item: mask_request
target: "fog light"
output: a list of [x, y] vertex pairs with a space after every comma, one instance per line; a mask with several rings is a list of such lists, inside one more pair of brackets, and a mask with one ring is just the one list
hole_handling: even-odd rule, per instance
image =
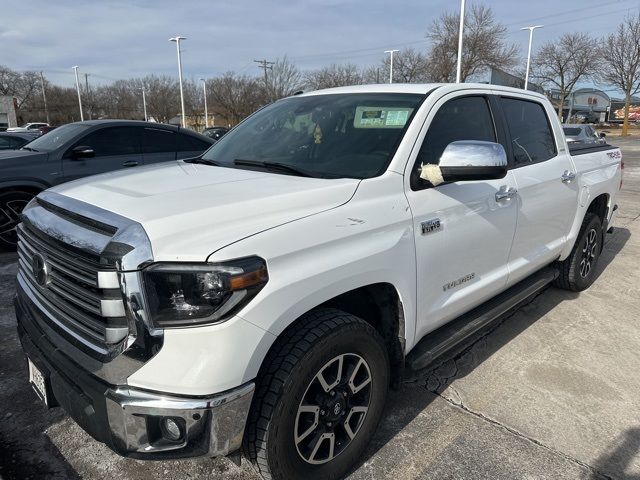
[[163, 437], [167, 440], [175, 442], [181, 440], [182, 434], [180, 427], [176, 421], [172, 418], [168, 417], [163, 417], [160, 423], [161, 432]]

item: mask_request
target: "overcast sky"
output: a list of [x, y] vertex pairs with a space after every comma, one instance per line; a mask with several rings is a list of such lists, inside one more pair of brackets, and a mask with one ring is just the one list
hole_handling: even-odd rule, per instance
[[[153, 73], [177, 76], [175, 44], [167, 39], [178, 34], [189, 38], [182, 44], [184, 76], [194, 78], [215, 76], [229, 70], [251, 74], [260, 73], [254, 59], [273, 59], [286, 55], [302, 69], [310, 69], [333, 63], [371, 64], [380, 60], [385, 49], [408, 47], [427, 49], [425, 33], [431, 22], [446, 10], [454, 11], [459, 8], [458, 0], [308, 0], [297, 2], [282, 0], [102, 0], [3, 0], [0, 17], [0, 64], [19, 70], [42, 70], [51, 82], [72, 86], [74, 79], [71, 67], [78, 64], [81, 73], [90, 73], [90, 83], [105, 83], [119, 78], [138, 77]], [[546, 28], [536, 31], [534, 46], [569, 31], [585, 31], [600, 36], [614, 31], [627, 13], [636, 13], [640, 7], [640, 0], [485, 0], [483, 4], [491, 6], [497, 19], [508, 27], [509, 40], [518, 44], [524, 58], [528, 35], [518, 28], [533, 24], [544, 24]]]

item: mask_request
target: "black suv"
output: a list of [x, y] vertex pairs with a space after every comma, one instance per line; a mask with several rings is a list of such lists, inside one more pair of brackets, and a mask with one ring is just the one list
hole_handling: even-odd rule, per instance
[[0, 152], [0, 246], [15, 248], [16, 242], [15, 230], [22, 209], [38, 192], [55, 185], [87, 176], [135, 166], [198, 156], [213, 144], [214, 140], [192, 131], [168, 125], [135, 121], [100, 120], [80, 122], [64, 125], [34, 140], [20, 150]]

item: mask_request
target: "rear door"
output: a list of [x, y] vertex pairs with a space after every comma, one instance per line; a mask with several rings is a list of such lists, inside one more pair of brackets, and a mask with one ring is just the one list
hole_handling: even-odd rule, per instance
[[143, 133], [143, 159], [145, 164], [155, 163], [174, 160], [176, 159], [176, 153], [178, 145], [178, 136], [177, 132], [171, 130], [149, 127], [145, 127]]
[[564, 246], [567, 234], [576, 213], [578, 190], [577, 182], [570, 179], [575, 173], [575, 168], [564, 143], [556, 140], [563, 133], [554, 131], [549, 118], [555, 113], [542, 103], [535, 100], [502, 96], [498, 99], [510, 137], [510, 151], [513, 175], [518, 193], [518, 220], [509, 262], [510, 273], [509, 286], [556, 259]]
[[[141, 141], [142, 128], [134, 126], [114, 126], [94, 130], [77, 140], [73, 144], [65, 153], [62, 160], [63, 182], [92, 175], [135, 166], [142, 164]], [[78, 146], [92, 147], [96, 156], [89, 158], [75, 158], [72, 153], [72, 149]]]
[[508, 258], [516, 223], [516, 203], [508, 199], [498, 200], [495, 194], [515, 186], [510, 172], [504, 179], [446, 183], [434, 187], [419, 181], [418, 176], [422, 165], [439, 163], [440, 157], [449, 143], [460, 140], [476, 140], [505, 143], [506, 137], [503, 130], [496, 128], [491, 98], [485, 94], [458, 93], [444, 97], [436, 103], [429, 115], [417, 143], [418, 154], [412, 153], [410, 178], [406, 193], [414, 219], [413, 234], [415, 239], [417, 274], [417, 315], [416, 338], [420, 338], [441, 325], [488, 299], [505, 288], [508, 277]]

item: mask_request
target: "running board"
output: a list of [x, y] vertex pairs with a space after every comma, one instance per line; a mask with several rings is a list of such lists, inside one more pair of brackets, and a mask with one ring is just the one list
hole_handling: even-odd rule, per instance
[[546, 267], [472, 310], [442, 326], [421, 339], [406, 357], [405, 365], [409, 372], [419, 372], [429, 366], [440, 356], [482, 328], [516, 307], [525, 300], [542, 289], [559, 276], [558, 269]]

